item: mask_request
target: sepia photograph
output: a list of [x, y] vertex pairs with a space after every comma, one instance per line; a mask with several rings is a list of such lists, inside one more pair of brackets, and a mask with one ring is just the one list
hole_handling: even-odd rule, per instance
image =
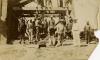
[[100, 29], [100, 0], [0, 0], [0, 60], [88, 60], [88, 59], [98, 44], [99, 40], [96, 37], [94, 32]]

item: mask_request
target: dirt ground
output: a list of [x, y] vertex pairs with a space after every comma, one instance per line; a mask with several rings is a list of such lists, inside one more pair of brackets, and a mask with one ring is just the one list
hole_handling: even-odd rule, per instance
[[13, 45], [1, 45], [0, 48], [0, 60], [88, 60], [88, 59], [90, 55], [93, 51], [97, 45], [98, 44], [90, 44], [87, 46], [77, 47], [72, 46], [74, 45], [68, 45], [57, 47], [45, 47], [47, 48], [43, 47], [39, 49], [37, 47], [39, 46], [35, 45], [25, 45], [15, 44]]

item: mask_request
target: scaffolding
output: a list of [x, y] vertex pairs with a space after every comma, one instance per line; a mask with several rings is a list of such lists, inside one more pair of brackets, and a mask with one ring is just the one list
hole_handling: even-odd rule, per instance
[[[13, 7], [13, 9], [15, 11], [16, 16], [22, 16], [22, 17], [33, 17], [38, 14], [38, 15], [43, 15], [46, 16], [46, 15], [58, 15], [62, 17], [62, 16], [65, 16], [69, 14], [70, 15], [70, 10], [69, 10], [68, 6], [65, 7], [66, 4], [67, 2], [67, 6], [70, 2], [69, 2], [70, 0], [56, 0], [58, 6], [57, 7], [53, 7], [54, 5], [52, 5], [55, 0], [53, 1], [53, 0], [29, 0], [29, 1], [26, 1], [15, 6], [15, 7]], [[28, 9], [27, 7], [26, 9], [22, 9], [22, 7], [25, 7], [25, 5], [29, 4], [29, 3], [34, 2], [34, 3], [37, 3], [37, 6], [35, 7], [33, 6], [34, 9]], [[51, 3], [51, 6], [50, 6]], [[28, 9], [28, 10], [27, 9]]]

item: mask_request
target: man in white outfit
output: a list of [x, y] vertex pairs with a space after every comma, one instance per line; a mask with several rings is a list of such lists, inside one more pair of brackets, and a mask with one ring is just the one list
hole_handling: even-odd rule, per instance
[[72, 29], [73, 37], [73, 45], [76, 46], [80, 46], [80, 39], [79, 35], [80, 35], [79, 25], [77, 21], [77, 19], [73, 20], [73, 23], [74, 21]]

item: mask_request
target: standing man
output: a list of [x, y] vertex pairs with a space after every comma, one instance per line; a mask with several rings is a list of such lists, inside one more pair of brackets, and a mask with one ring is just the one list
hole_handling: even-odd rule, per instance
[[31, 45], [33, 42], [33, 24], [32, 20], [33, 19], [29, 20], [28, 25], [29, 37], [29, 41]]
[[63, 7], [63, 0], [58, 0], [58, 5], [59, 7]]
[[20, 43], [22, 44], [26, 41], [24, 40], [26, 29], [25, 20], [24, 22], [23, 18], [19, 18], [21, 19], [17, 19], [19, 20], [18, 29], [19, 34], [20, 38]]
[[50, 0], [48, 0], [46, 1], [47, 5], [46, 5], [48, 9], [50, 8], [51, 10], [52, 6], [52, 1]]
[[85, 33], [85, 36], [86, 44], [89, 44], [91, 37], [90, 38], [91, 30], [90, 32], [91, 28], [89, 23], [88, 21], [84, 29]]
[[36, 32], [36, 41], [40, 41], [40, 36], [42, 32], [41, 27], [42, 29], [42, 22], [40, 18], [41, 17], [37, 17], [35, 22]]
[[49, 22], [48, 27], [49, 25], [48, 29], [49, 33], [48, 31], [49, 35], [49, 45], [53, 45], [54, 46], [55, 45], [55, 41], [54, 37], [55, 33], [55, 27], [54, 29], [55, 25], [55, 21], [52, 16], [51, 19]]
[[65, 23], [64, 19], [60, 19], [60, 20], [56, 25], [56, 33], [58, 37], [57, 38], [57, 45], [55, 46], [59, 46], [62, 45], [64, 40], [63, 40], [65, 33]]

